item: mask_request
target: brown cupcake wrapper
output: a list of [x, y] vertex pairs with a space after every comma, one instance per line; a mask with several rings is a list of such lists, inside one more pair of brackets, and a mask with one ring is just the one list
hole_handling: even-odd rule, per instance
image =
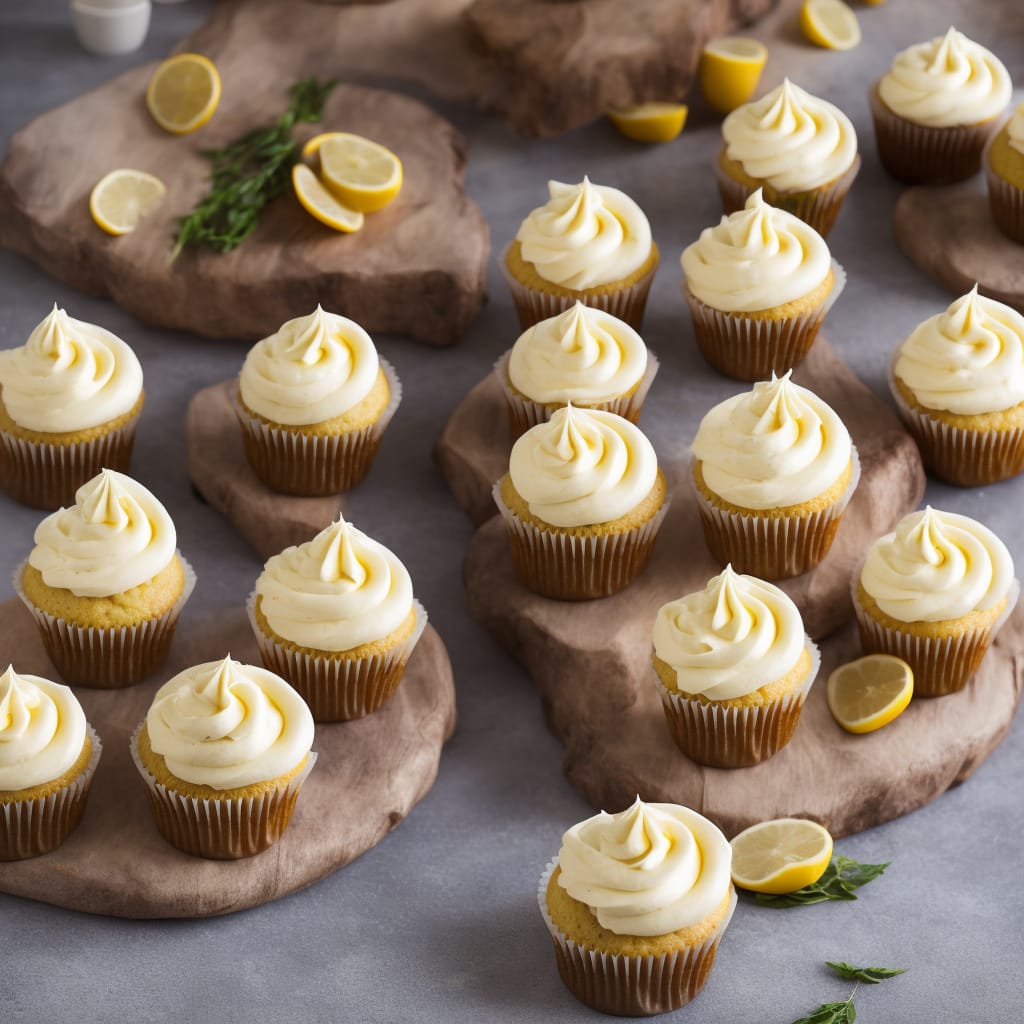
[[86, 728], [91, 744], [91, 756], [84, 770], [74, 779], [59, 790], [31, 801], [0, 802], [0, 862], [23, 860], [47, 853], [59, 847], [79, 824], [86, 805], [90, 786], [102, 753], [102, 742], [92, 726], [87, 723]]
[[246, 608], [264, 666], [282, 677], [304, 698], [316, 722], [333, 722], [355, 720], [376, 711], [392, 697], [402, 679], [406, 665], [427, 625], [427, 612], [420, 602], [414, 599], [413, 604], [416, 614], [416, 624], [410, 636], [385, 653], [357, 660], [329, 659], [291, 650], [264, 634], [258, 626], [255, 615], [256, 591], [249, 595]]
[[736, 890], [730, 886], [731, 897], [729, 909], [715, 932], [704, 942], [687, 950], [655, 955], [637, 956], [600, 952], [579, 944], [562, 933], [552, 919], [547, 906], [547, 888], [558, 861], [556, 856], [547, 866], [538, 884], [538, 905], [553, 942], [559, 975], [570, 992], [583, 1003], [603, 1013], [621, 1016], [650, 1016], [675, 1010], [689, 1003], [703, 988], [712, 968], [719, 943], [732, 918], [737, 902]]
[[138, 683], [156, 670], [167, 656], [179, 616], [196, 583], [196, 574], [179, 550], [176, 555], [182, 562], [185, 580], [183, 591], [174, 605], [161, 615], [131, 627], [96, 628], [80, 626], [37, 609], [24, 592], [21, 579], [27, 562], [22, 562], [14, 571], [12, 582], [17, 595], [35, 618], [46, 651], [62, 679], [67, 684], [99, 689], [117, 689]]
[[232, 403], [239, 422], [247, 461], [258, 477], [272, 490], [285, 494], [310, 497], [336, 494], [348, 490], [362, 481], [371, 467], [386, 428], [395, 414], [402, 397], [401, 384], [391, 364], [379, 356], [380, 366], [390, 385], [390, 401], [376, 421], [350, 433], [331, 435], [310, 435], [271, 426], [249, 413], [242, 405], [236, 387], [232, 392]]
[[989, 164], [987, 154], [995, 135], [993, 134], [986, 148], [983, 162], [985, 168], [988, 190], [989, 203], [993, 220], [1001, 232], [1014, 242], [1024, 245], [1024, 189], [1013, 185], [994, 172]]

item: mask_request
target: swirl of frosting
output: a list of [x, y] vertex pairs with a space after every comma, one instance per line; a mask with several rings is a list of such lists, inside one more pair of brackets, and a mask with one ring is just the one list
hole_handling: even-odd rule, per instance
[[852, 450], [850, 435], [838, 415], [818, 396], [791, 381], [791, 370], [782, 377], [756, 383], [752, 389], [716, 405], [703, 417], [692, 447], [707, 487], [720, 497], [740, 507], [759, 510], [800, 504], [826, 492], [842, 475], [850, 462]]
[[896, 56], [889, 71], [880, 80], [878, 88], [880, 98], [894, 114], [918, 124], [936, 127], [978, 124], [996, 117], [1010, 102], [1012, 91], [1010, 76], [1001, 61], [989, 51], [951, 27], [945, 35], [907, 48]]
[[16, 674], [10, 665], [0, 678], [0, 791], [24, 790], [57, 779], [71, 768], [82, 754], [86, 736], [86, 717], [75, 695], [68, 687], [37, 676]]
[[690, 808], [668, 803], [642, 803], [638, 797], [630, 808], [616, 814], [602, 812], [570, 828], [564, 835], [558, 857], [560, 871], [557, 882], [571, 897], [589, 907], [602, 927], [621, 935], [644, 936], [663, 935], [696, 925], [711, 916], [725, 899], [731, 888], [731, 847], [717, 826]]
[[781, 191], [807, 190], [837, 179], [849, 169], [857, 156], [857, 137], [850, 119], [835, 106], [808, 93], [785, 78], [782, 84], [757, 101], [741, 106], [728, 115], [722, 125], [727, 157], [741, 164], [747, 174]]
[[886, 615], [903, 622], [951, 620], [994, 607], [1007, 595], [1014, 577], [1013, 561], [1006, 547], [992, 531], [970, 517], [939, 511], [927, 505], [924, 510], [911, 513], [901, 520], [894, 531], [876, 540], [869, 549], [859, 582]]
[[11, 419], [22, 428], [45, 433], [65, 433], [89, 429], [119, 418], [130, 412], [138, 402], [143, 389], [143, 373], [137, 357], [125, 342], [105, 329], [70, 317], [55, 305], [49, 315], [33, 330], [24, 346], [0, 353], [0, 386], [3, 403]]
[[647, 348], [640, 335], [627, 324], [606, 312], [577, 303], [559, 315], [542, 321], [530, 328], [519, 337], [512, 349], [508, 366], [509, 379], [514, 387], [533, 401], [544, 403], [583, 402], [598, 403], [609, 401], [630, 391], [639, 383], [647, 368]]
[[569, 289], [582, 290], [624, 279], [640, 268], [650, 256], [652, 241], [648, 220], [639, 207], [629, 196], [617, 189], [593, 184], [586, 177], [576, 185], [548, 181], [550, 201], [533, 210], [522, 223], [516, 236], [521, 246], [522, 259], [532, 264], [542, 279]]
[[900, 346], [894, 372], [924, 406], [961, 415], [973, 415], [1003, 411], [1024, 402], [1024, 317], [1009, 306], [979, 295], [976, 284], [969, 293], [957, 299], [942, 313], [921, 323]]
[[176, 536], [174, 524], [163, 506], [147, 488], [121, 473], [105, 469], [76, 491], [76, 504], [47, 516], [36, 528], [29, 564], [40, 572], [47, 586], [67, 590], [80, 597], [103, 597], [123, 593], [153, 578], [169, 565], [175, 554]]
[[1011, 148], [1024, 156], [1024, 103], [1021, 103], [1015, 110], [1007, 125], [1008, 137], [1008, 143]]
[[309, 708], [299, 694], [280, 677], [264, 668], [239, 663], [228, 656], [223, 661], [200, 664], [178, 674], [158, 689], [146, 718], [146, 727], [152, 750], [164, 757], [169, 772], [188, 782], [223, 790], [242, 787], [284, 776], [292, 772], [309, 752], [314, 738], [314, 722]]
[[656, 483], [658, 467], [654, 448], [644, 434], [631, 422], [610, 412], [577, 408], [570, 405], [556, 411], [550, 420], [528, 430], [512, 447], [509, 470], [512, 485], [527, 504], [531, 513], [544, 522], [562, 528], [584, 526], [611, 521], [627, 514], [645, 499]]
[[745, 208], [721, 219], [717, 226], [703, 230], [698, 240], [684, 250], [681, 261], [688, 288], [702, 303], [725, 312], [752, 312], [778, 306], [805, 296], [824, 282], [831, 270], [831, 256], [826, 242], [814, 229], [796, 217], [765, 202], [760, 188], [746, 199]]
[[654, 654], [677, 671], [679, 688], [686, 693], [703, 695], [710, 700], [726, 700], [742, 697], [787, 675], [794, 668], [807, 644], [801, 614], [791, 599], [777, 586], [754, 577], [735, 573], [729, 565], [702, 590], [663, 605], [657, 613], [653, 630]]
[[294, 546], [269, 559], [255, 586], [262, 614], [277, 635], [296, 644], [322, 651], [343, 651], [384, 638], [403, 624], [413, 607], [413, 586], [406, 567], [390, 550], [340, 518], [307, 543]]
[[370, 337], [364, 329], [350, 319], [326, 312], [318, 305], [313, 314], [288, 321], [274, 334], [258, 342], [247, 354], [239, 379], [240, 397], [246, 407], [271, 422], [289, 426], [300, 426], [327, 421], [342, 415], [366, 398], [375, 383], [379, 370], [378, 354]]

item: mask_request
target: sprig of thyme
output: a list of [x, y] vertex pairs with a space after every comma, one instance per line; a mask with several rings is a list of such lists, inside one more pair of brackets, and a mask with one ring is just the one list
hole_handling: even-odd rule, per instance
[[854, 890], [880, 876], [890, 864], [863, 864], [844, 856], [835, 856], [817, 882], [794, 892], [780, 895], [758, 894], [754, 898], [758, 905], [777, 909], [836, 900], [857, 900]]

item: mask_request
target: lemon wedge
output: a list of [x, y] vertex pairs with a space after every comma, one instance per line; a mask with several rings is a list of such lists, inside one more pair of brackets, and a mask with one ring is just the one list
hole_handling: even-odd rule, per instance
[[295, 194], [303, 208], [320, 222], [340, 232], [349, 233], [357, 231], [363, 227], [365, 218], [363, 214], [344, 205], [327, 189], [313, 171], [306, 164], [296, 163], [292, 169], [292, 181]]
[[380, 211], [394, 200], [402, 187], [403, 171], [400, 159], [384, 146], [358, 135], [347, 133], [330, 133], [316, 148], [320, 158], [320, 168], [323, 181], [344, 205], [364, 213]]
[[93, 188], [89, 200], [89, 209], [94, 222], [108, 234], [119, 236], [133, 231], [139, 222], [159, 205], [166, 195], [166, 187], [160, 179], [146, 172], [130, 169], [116, 169], [104, 176]]
[[872, 654], [840, 666], [830, 674], [826, 687], [826, 698], [831, 713], [840, 726], [852, 733], [860, 734], [874, 731], [888, 724], [904, 711], [909, 704], [913, 694], [913, 673], [910, 665], [898, 657], [882, 654]]
[[776, 894], [793, 892], [817, 881], [828, 867], [833, 851], [833, 838], [823, 826], [806, 819], [784, 818], [759, 823], [738, 834], [731, 842], [733, 852], [732, 878], [735, 885], [754, 892]]
[[847, 50], [857, 46], [861, 40], [861, 31], [856, 14], [848, 5], [840, 0], [804, 0], [799, 16], [799, 25], [805, 37], [815, 44], [828, 49]]
[[146, 106], [157, 124], [171, 133], [184, 134], [194, 131], [208, 122], [217, 108], [221, 94], [221, 78], [215, 66], [207, 57], [192, 53], [184, 53], [171, 57], [160, 64], [151, 77], [146, 92]]
[[766, 47], [756, 39], [734, 36], [715, 39], [707, 43], [702, 52], [699, 70], [699, 79], [704, 96], [712, 107], [721, 113], [728, 113], [749, 100], [756, 89], [768, 56]]
[[657, 102], [650, 102], [640, 105], [609, 110], [608, 117], [616, 129], [627, 138], [646, 143], [663, 143], [676, 139], [683, 129], [688, 112], [688, 106], [684, 104]]

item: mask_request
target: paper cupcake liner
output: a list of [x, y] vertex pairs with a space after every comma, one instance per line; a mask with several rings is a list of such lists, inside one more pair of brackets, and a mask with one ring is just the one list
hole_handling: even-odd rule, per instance
[[985, 164], [989, 201], [992, 217], [996, 225], [1003, 234], [1018, 244], [1024, 244], [1024, 190], [1003, 179], [992, 170], [986, 158]]
[[304, 698], [316, 722], [348, 721], [363, 717], [378, 709], [392, 697], [402, 679], [406, 665], [427, 624], [427, 611], [417, 599], [412, 602], [416, 613], [416, 625], [409, 637], [383, 653], [356, 660], [332, 659], [292, 650], [278, 643], [260, 630], [255, 617], [256, 592], [249, 595], [246, 608], [264, 666], [282, 677]]
[[676, 1010], [691, 1001], [703, 988], [712, 969], [720, 940], [730, 922], [737, 903], [736, 891], [732, 889], [729, 909], [715, 932], [703, 943], [687, 950], [655, 955], [636, 956], [600, 952], [579, 944], [562, 933], [552, 919], [547, 906], [548, 884], [558, 862], [556, 857], [547, 866], [538, 885], [538, 905], [552, 938], [559, 974], [566, 987], [583, 1003], [603, 1013], [621, 1016], [649, 1016]]
[[236, 389], [232, 394], [232, 403], [239, 422], [247, 461], [258, 477], [271, 489], [280, 493], [299, 496], [320, 496], [340, 493], [358, 485], [369, 471], [385, 431], [401, 401], [402, 387], [394, 370], [386, 359], [379, 357], [380, 365], [389, 383], [390, 401], [376, 421], [346, 434], [324, 435], [308, 434], [272, 427], [243, 409]]
[[691, 699], [667, 689], [655, 671], [654, 678], [661, 695], [664, 713], [672, 736], [681, 752], [695, 762], [713, 767], [740, 768], [755, 765], [771, 757], [790, 741], [798, 723], [803, 706], [820, 669], [820, 651], [808, 635], [806, 642], [811, 659], [811, 665], [805, 680], [798, 689], [763, 707], [733, 707]]
[[843, 493], [832, 505], [806, 516], [773, 517], [739, 513], [718, 507], [699, 490], [690, 474], [706, 541], [714, 557], [723, 565], [730, 563], [736, 571], [768, 580], [778, 580], [801, 575], [821, 563], [831, 548], [843, 514], [859, 482], [861, 471], [857, 450], [853, 446], [851, 479]]
[[60, 846], [79, 823], [86, 805], [90, 786], [102, 752], [102, 742], [92, 726], [87, 723], [86, 729], [92, 745], [91, 756], [84, 770], [66, 786], [46, 796], [29, 801], [0, 802], [0, 861], [6, 862], [26, 859], [50, 852]]
[[166, 658], [180, 614], [196, 583], [196, 574], [178, 550], [184, 573], [184, 588], [176, 603], [163, 614], [131, 627], [100, 628], [80, 626], [37, 609], [23, 590], [22, 577], [27, 562], [22, 562], [15, 570], [12, 581], [16, 593], [35, 618], [46, 651], [64, 682], [71, 685], [100, 689], [118, 689], [137, 683], [154, 672]]

